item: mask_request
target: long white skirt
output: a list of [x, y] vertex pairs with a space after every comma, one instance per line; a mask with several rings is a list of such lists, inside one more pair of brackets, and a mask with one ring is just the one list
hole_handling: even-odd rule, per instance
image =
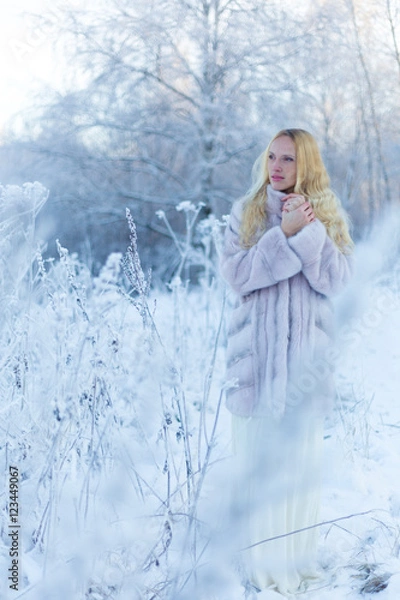
[[[308, 529], [300, 533], [286, 534], [314, 525], [318, 522], [320, 498], [320, 468], [323, 434], [322, 420], [303, 407], [303, 411], [295, 411], [278, 423], [266, 418], [232, 416], [233, 447], [236, 465], [234, 506], [241, 528], [241, 541], [243, 548], [254, 547], [241, 551], [243, 563], [249, 582], [260, 589], [273, 588], [284, 594], [295, 593], [304, 579], [316, 576], [315, 564], [318, 528]], [[277, 539], [263, 542], [282, 535]]]

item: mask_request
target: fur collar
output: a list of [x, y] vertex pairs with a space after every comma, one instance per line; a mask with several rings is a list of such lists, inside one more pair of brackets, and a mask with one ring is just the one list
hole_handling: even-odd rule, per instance
[[281, 219], [282, 217], [282, 208], [283, 204], [281, 200], [287, 194], [278, 190], [274, 190], [270, 184], [268, 184], [267, 189], [267, 208], [269, 215], [273, 214], [277, 216]]

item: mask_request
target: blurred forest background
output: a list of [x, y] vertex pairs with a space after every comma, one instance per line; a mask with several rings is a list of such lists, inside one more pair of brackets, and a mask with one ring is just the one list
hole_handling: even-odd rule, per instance
[[[170, 279], [176, 267], [176, 255], [166, 223], [156, 216], [162, 208], [175, 231], [185, 233], [184, 214], [174, 209], [181, 202], [203, 203], [202, 216], [222, 217], [249, 185], [251, 166], [276, 130], [286, 127], [304, 127], [317, 137], [335, 189], [352, 218], [356, 239], [369, 229], [386, 207], [399, 202], [400, 180], [400, 0], [317, 0], [310, 2], [251, 0], [99, 0], [88, 2], [58, 2], [56, 6], [30, 19], [35, 36], [51, 38], [57, 51], [69, 57], [64, 91], [46, 89], [32, 99], [32, 107], [10, 123], [0, 140], [0, 181], [6, 185], [38, 180], [51, 191], [38, 223], [51, 255], [55, 252], [55, 237], [72, 251], [76, 251], [95, 274], [111, 252], [125, 250], [129, 238], [124, 209], [128, 206], [137, 224], [143, 265], [152, 266], [157, 280]], [[29, 52], [30, 41], [22, 40], [17, 52]]]

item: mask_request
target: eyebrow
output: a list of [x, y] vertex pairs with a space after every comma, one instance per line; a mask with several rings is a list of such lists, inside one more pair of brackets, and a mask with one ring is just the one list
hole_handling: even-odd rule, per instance
[[[295, 155], [287, 154], [283, 154], [282, 157], [287, 157], [296, 158]], [[274, 152], [270, 151], [269, 154], [271, 154], [275, 156], [276, 156]]]

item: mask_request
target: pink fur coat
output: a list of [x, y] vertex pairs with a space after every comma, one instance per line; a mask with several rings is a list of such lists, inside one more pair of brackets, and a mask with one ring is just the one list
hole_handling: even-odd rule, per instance
[[351, 256], [342, 253], [328, 236], [324, 224], [316, 220], [288, 239], [281, 229], [282, 207], [281, 197], [285, 194], [275, 190], [269, 185], [267, 189], [268, 227], [256, 244], [249, 249], [243, 249], [238, 241], [243, 201], [235, 202], [225, 233], [225, 242], [220, 265], [222, 275], [238, 296], [232, 313], [228, 335], [227, 364], [227, 378], [236, 380], [236, 386], [227, 391], [227, 407], [232, 413], [242, 416], [272, 416], [279, 420], [290, 407], [311, 399], [325, 410], [334, 393], [332, 367], [328, 350], [333, 332], [333, 311], [329, 297], [341, 291], [350, 277], [351, 269]]

